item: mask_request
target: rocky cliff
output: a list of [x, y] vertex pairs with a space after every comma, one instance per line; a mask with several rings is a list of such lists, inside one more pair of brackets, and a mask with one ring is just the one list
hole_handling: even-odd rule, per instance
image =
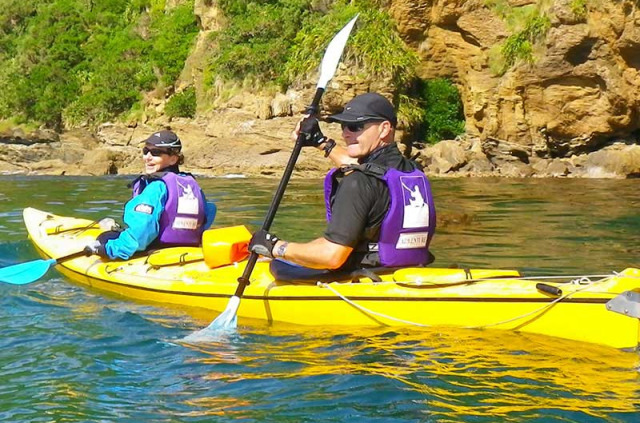
[[[389, 11], [402, 38], [419, 56], [418, 76], [425, 80], [441, 77], [451, 78], [461, 93], [466, 121], [466, 135], [423, 148], [418, 144], [410, 151], [433, 175], [640, 177], [640, 148], [638, 144], [640, 68], [640, 13], [636, 2], [628, 0], [390, 0]], [[195, 85], [200, 102], [215, 105], [213, 109], [199, 110], [197, 119], [170, 121], [161, 115], [165, 100], [149, 98], [149, 106], [159, 116], [142, 122], [102, 126], [92, 138], [74, 131], [59, 138], [40, 134], [2, 137], [7, 141], [0, 155], [0, 171], [47, 173], [121, 173], [137, 171], [137, 142], [159, 127], [171, 127], [181, 132], [186, 145], [187, 167], [203, 174], [242, 173], [250, 175], [279, 175], [292, 145], [287, 136], [312, 93], [313, 82], [276, 94], [257, 94], [252, 87], [222, 100], [202, 83], [210, 42], [209, 32], [225, 27], [224, 19], [214, 0], [195, 0], [195, 10], [201, 30], [176, 89]], [[324, 101], [325, 111], [334, 111], [355, 94], [375, 89], [392, 97], [394, 88], [386, 81], [350, 74], [343, 65], [330, 85]], [[297, 170], [305, 175], [324, 173], [328, 165], [317, 153], [304, 152]], [[526, 38], [526, 20], [521, 16], [535, 16], [546, 24], [538, 36]], [[505, 62], [504, 44], [518, 39], [527, 54]], [[327, 134], [339, 138], [339, 128], [328, 124]], [[97, 156], [103, 165], [95, 166]]]
[[[476, 147], [480, 154], [470, 155], [476, 160], [487, 158], [491, 161], [478, 170], [488, 170], [496, 157], [517, 163], [519, 169], [509, 168], [512, 173], [525, 175], [545, 172], [547, 166], [553, 164], [552, 175], [580, 173], [579, 167], [587, 162], [586, 154], [603, 148], [624, 162], [631, 174], [638, 171], [637, 164], [628, 163], [632, 156], [638, 157], [637, 132], [639, 127], [640, 49], [640, 14], [635, 1], [591, 1], [559, 0], [546, 2], [519, 0], [504, 2], [514, 9], [532, 6], [540, 8], [540, 14], [549, 18], [550, 27], [545, 35], [534, 47], [533, 59], [530, 63], [517, 62], [503, 73], [496, 73], [491, 66], [492, 54], [513, 32], [506, 21], [488, 1], [432, 1], [394, 0], [391, 11], [405, 40], [417, 51], [421, 58], [419, 73], [422, 78], [447, 77], [453, 79], [459, 87], [463, 99], [468, 137], [477, 139]], [[616, 173], [616, 166], [611, 162], [602, 172]], [[524, 166], [541, 159], [554, 159], [532, 167]], [[451, 163], [464, 168], [465, 158]]]

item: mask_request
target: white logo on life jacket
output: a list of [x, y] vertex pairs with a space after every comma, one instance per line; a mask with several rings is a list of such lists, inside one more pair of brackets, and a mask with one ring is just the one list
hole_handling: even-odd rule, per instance
[[405, 233], [400, 235], [396, 245], [396, 249], [404, 249], [425, 248], [427, 244], [429, 233], [427, 232], [419, 232], [415, 233]]
[[402, 176], [400, 179], [403, 189], [404, 206], [403, 221], [403, 228], [417, 228], [429, 226], [429, 207], [425, 200], [427, 193], [427, 189], [423, 178], [416, 176]]
[[[199, 211], [199, 207], [198, 200], [195, 195], [191, 186], [189, 185], [183, 185], [177, 182], [179, 189], [179, 194], [177, 204], [177, 213], [179, 214], [198, 215]], [[175, 224], [172, 226], [176, 227]]]
[[141, 203], [135, 206], [134, 211], [142, 213], [151, 215], [153, 213], [154, 207], [150, 205]]
[[173, 222], [172, 227], [174, 229], [183, 229], [194, 230], [198, 228], [198, 221], [196, 218], [176, 217]]

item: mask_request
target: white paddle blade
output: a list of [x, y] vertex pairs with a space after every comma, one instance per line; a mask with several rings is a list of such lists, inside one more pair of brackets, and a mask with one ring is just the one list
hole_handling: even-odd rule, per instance
[[328, 83], [334, 75], [337, 69], [343, 51], [352, 29], [359, 15], [357, 15], [347, 23], [334, 37], [329, 44], [327, 48], [321, 64], [320, 75], [319, 80], [317, 84], [317, 88], [325, 89]]
[[183, 341], [190, 343], [197, 343], [212, 342], [220, 339], [220, 336], [229, 331], [235, 330], [237, 326], [237, 313], [240, 303], [240, 298], [234, 295], [230, 299], [225, 310], [205, 328], [195, 332], [183, 338]]

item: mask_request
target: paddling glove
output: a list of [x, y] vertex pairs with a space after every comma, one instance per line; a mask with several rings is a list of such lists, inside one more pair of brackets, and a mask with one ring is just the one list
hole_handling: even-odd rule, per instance
[[253, 234], [252, 238], [249, 244], [249, 251], [266, 257], [273, 258], [273, 249], [276, 243], [279, 239], [277, 236], [273, 235], [262, 229]]
[[111, 230], [102, 233], [96, 239], [85, 246], [84, 251], [87, 256], [94, 255], [98, 255], [104, 258], [110, 258], [106, 251], [105, 246], [108, 241], [113, 239], [117, 239], [123, 230]]
[[84, 253], [88, 256], [93, 255], [98, 255], [102, 257], [107, 257], [107, 255], [104, 246], [100, 241], [96, 240], [94, 240], [85, 246], [84, 251], [83, 249]]
[[307, 117], [301, 122], [300, 129], [300, 135], [302, 138], [302, 145], [305, 146], [317, 147], [321, 144], [326, 141], [327, 138], [321, 132], [318, 119], [314, 117]]

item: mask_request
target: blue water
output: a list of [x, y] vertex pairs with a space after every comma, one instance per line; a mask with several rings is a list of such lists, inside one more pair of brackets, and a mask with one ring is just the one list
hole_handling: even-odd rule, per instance
[[[497, 421], [570, 422], [640, 422], [640, 366], [638, 353], [541, 336], [486, 330], [364, 328], [360, 329], [312, 328], [240, 320], [237, 332], [215, 342], [193, 346], [179, 340], [206, 325], [214, 316], [193, 317], [182, 310], [134, 302], [71, 284], [53, 269], [36, 283], [20, 286], [0, 284], [0, 421], [7, 422], [361, 422], [493, 422]], [[640, 200], [637, 181], [569, 180], [446, 179], [434, 181], [439, 217], [439, 229], [433, 245], [437, 264], [519, 269], [528, 274], [593, 274], [640, 266]], [[128, 198], [125, 178], [40, 177], [0, 176], [0, 267], [39, 258], [27, 239], [20, 212], [29, 205], [56, 213], [98, 219], [105, 216], [120, 217], [122, 202]], [[218, 201], [218, 225], [247, 224], [255, 229], [260, 225], [276, 186], [276, 180], [207, 179], [202, 182], [208, 197]], [[293, 180], [272, 229], [284, 238], [311, 239], [323, 232], [320, 180]]]

